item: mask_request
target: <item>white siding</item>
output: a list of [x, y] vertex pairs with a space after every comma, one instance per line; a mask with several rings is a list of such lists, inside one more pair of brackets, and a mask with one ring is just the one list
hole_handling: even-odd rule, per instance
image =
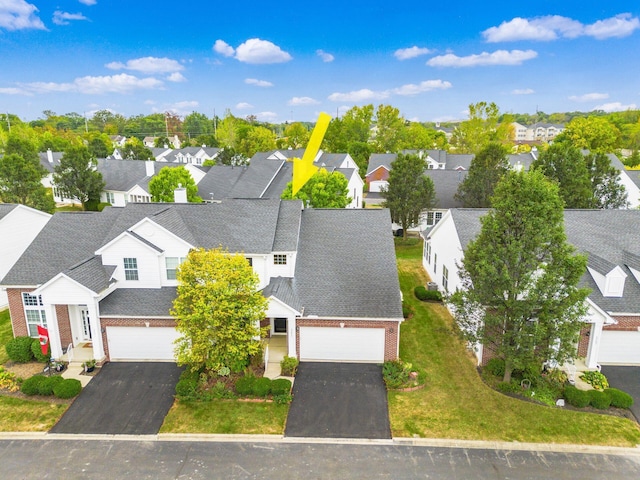
[[[117, 267], [114, 273], [114, 276], [118, 282], [120, 288], [159, 288], [162, 284], [162, 279], [165, 275], [164, 269], [160, 270], [160, 261], [161, 253], [130, 236], [126, 235], [121, 237], [102, 251], [102, 260], [104, 265], [114, 265]], [[126, 281], [123, 262], [125, 258], [137, 258], [138, 280]]]
[[[440, 290], [443, 290], [442, 279], [442, 267], [446, 266], [448, 270], [448, 291], [453, 292], [457, 289], [462, 287], [457, 268], [456, 263], [460, 263], [463, 256], [461, 245], [451, 214], [447, 212], [436, 226], [429, 232], [428, 236], [431, 240], [425, 240], [423, 248], [423, 256], [422, 260], [423, 266], [428, 273], [432, 281], [437, 283]], [[431, 247], [431, 257], [428, 262], [425, 254], [428, 243]], [[434, 261], [437, 254], [437, 266]], [[434, 265], [436, 268], [434, 272]]]

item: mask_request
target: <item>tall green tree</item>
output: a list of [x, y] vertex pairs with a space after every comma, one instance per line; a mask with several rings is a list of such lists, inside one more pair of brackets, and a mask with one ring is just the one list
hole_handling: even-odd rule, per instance
[[416, 150], [422, 150], [437, 149], [446, 150], [448, 146], [448, 142], [445, 134], [432, 128], [428, 128], [418, 122], [411, 122], [406, 128], [399, 149]]
[[60, 160], [60, 164], [54, 167], [53, 181], [55, 186], [63, 192], [66, 198], [75, 198], [81, 202], [82, 206], [86, 209], [87, 202], [92, 201], [99, 201], [100, 195], [105, 185], [101, 174], [97, 169], [97, 161], [86, 146], [72, 146], [65, 150]]
[[16, 153], [11, 153], [0, 157], [0, 200], [4, 203], [18, 203], [50, 213], [55, 210], [55, 204], [52, 195], [41, 183], [42, 179], [47, 173], [38, 160], [34, 160], [33, 157], [27, 159]]
[[213, 122], [204, 114], [196, 112], [193, 112], [185, 117], [182, 127], [183, 132], [193, 139], [201, 135], [210, 135], [214, 133]]
[[376, 132], [373, 141], [375, 152], [386, 153], [384, 152], [394, 153], [398, 152], [404, 140], [406, 131], [405, 120], [400, 114], [398, 109], [389, 105], [379, 105], [376, 110]]
[[276, 141], [275, 134], [268, 128], [261, 126], [248, 126], [248, 128], [238, 143], [237, 151], [247, 158], [251, 158], [256, 152], [264, 152], [272, 150], [276, 148]]
[[284, 148], [290, 148], [295, 149], [304, 148], [308, 143], [311, 133], [302, 122], [294, 122], [286, 127], [284, 130]]
[[187, 365], [191, 371], [216, 372], [225, 366], [234, 372], [240, 372], [248, 365], [250, 357], [261, 351], [259, 338], [262, 333], [258, 324], [265, 316], [268, 302], [258, 290], [259, 280], [258, 276], [243, 256], [229, 253], [223, 249], [207, 250], [199, 248], [190, 251], [186, 260], [180, 266], [177, 273], [178, 285], [177, 294], [171, 313], [176, 319], [176, 328], [180, 335], [176, 342], [176, 358], [179, 365]]
[[374, 112], [374, 106], [370, 104], [361, 107], [355, 106], [350, 109], [340, 118], [337, 117], [331, 120], [323, 140], [322, 147], [325, 151], [336, 153], [343, 153], [349, 151], [349, 144], [353, 142], [359, 142], [368, 143], [370, 139]]
[[608, 156], [603, 153], [592, 153], [584, 156], [584, 161], [591, 180], [592, 194], [592, 208], [605, 209], [612, 209], [623, 208], [628, 205], [626, 188], [620, 181], [620, 171], [613, 166]]
[[556, 142], [561, 142], [568, 141], [574, 146], [581, 149], [586, 149], [596, 153], [611, 153], [617, 148], [619, 139], [621, 136], [619, 129], [607, 119], [602, 117], [591, 116], [575, 118], [568, 123], [564, 131], [556, 138]]
[[560, 188], [560, 195], [565, 204], [565, 208], [592, 208], [593, 193], [589, 174], [581, 151], [569, 142], [555, 142], [540, 154], [537, 160], [532, 163], [531, 168], [538, 169], [549, 178], [557, 182]]
[[292, 182], [288, 182], [286, 187], [281, 196], [282, 199], [291, 199], [293, 198], [301, 200], [308, 206], [314, 208], [345, 208], [353, 199], [349, 197], [348, 184], [348, 179], [341, 173], [336, 171], [329, 173], [326, 169], [322, 168], [311, 177], [311, 179], [292, 197]]
[[407, 238], [408, 228], [417, 224], [422, 213], [426, 210], [433, 208], [436, 204], [435, 188], [432, 179], [424, 174], [427, 167], [425, 160], [416, 155], [407, 155], [399, 154], [396, 160], [391, 163], [391, 169], [388, 179], [388, 186], [381, 191], [384, 198], [384, 206], [390, 210], [392, 221], [401, 225], [403, 229], [403, 238]]
[[560, 364], [575, 357], [578, 336], [586, 310], [585, 300], [589, 291], [578, 287], [578, 282], [586, 270], [586, 257], [575, 253], [575, 248], [567, 243], [564, 229], [563, 204], [556, 184], [550, 181], [538, 169], [527, 172], [508, 172], [496, 186], [491, 209], [481, 220], [482, 227], [478, 237], [467, 245], [459, 272], [463, 287], [450, 297], [456, 320], [466, 338], [474, 344], [482, 344], [505, 362], [504, 382], [509, 382], [514, 369], [537, 368], [540, 372], [545, 361], [554, 361]]
[[165, 167], [161, 168], [157, 175], [152, 178], [149, 182], [149, 192], [154, 202], [175, 202], [174, 193], [178, 187], [186, 188], [187, 196], [187, 201], [191, 203], [198, 203], [202, 202], [202, 198], [198, 196], [198, 188], [193, 178], [187, 169], [182, 165], [177, 167]]
[[129, 160], [155, 160], [153, 153], [149, 148], [144, 145], [142, 141], [135, 137], [132, 137], [126, 141], [124, 146], [121, 151], [122, 158]]
[[491, 142], [508, 143], [511, 136], [511, 118], [508, 116], [504, 116], [499, 124], [500, 114], [498, 106], [494, 102], [488, 103], [484, 101], [469, 105], [469, 119], [460, 123], [453, 133], [451, 143], [457, 153], [477, 153]]
[[491, 206], [490, 200], [493, 195], [495, 186], [505, 173], [509, 170], [509, 166], [506, 149], [502, 145], [495, 143], [490, 143], [477, 154], [471, 162], [468, 174], [464, 180], [460, 183], [456, 194], [455, 199], [461, 202], [463, 207], [468, 208], [487, 208]]

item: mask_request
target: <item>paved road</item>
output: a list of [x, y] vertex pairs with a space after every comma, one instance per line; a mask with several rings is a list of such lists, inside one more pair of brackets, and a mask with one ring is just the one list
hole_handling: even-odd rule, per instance
[[26, 479], [159, 479], [306, 479], [413, 479], [418, 478], [441, 479], [558, 479], [562, 480], [623, 479], [640, 478], [640, 450], [624, 455], [585, 453], [563, 453], [399, 445], [319, 444], [280, 442], [202, 442], [111, 440], [69, 440], [57, 438], [45, 440], [0, 440], [0, 476], [3, 480]]

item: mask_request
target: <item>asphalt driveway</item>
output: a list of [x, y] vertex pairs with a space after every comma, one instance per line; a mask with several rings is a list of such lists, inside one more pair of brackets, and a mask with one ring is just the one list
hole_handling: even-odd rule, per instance
[[95, 434], [125, 434], [134, 435], [157, 434], [174, 400], [175, 386], [182, 370], [175, 363], [153, 362], [130, 363], [125, 361], [105, 364], [99, 374], [95, 376], [83, 390], [56, 425], [51, 429], [50, 433]]
[[606, 376], [610, 386], [621, 390], [631, 395], [634, 399], [634, 403], [630, 409], [633, 413], [639, 423], [640, 421], [640, 367], [636, 366], [602, 366], [601, 372]]
[[288, 415], [284, 436], [295, 437], [312, 437], [390, 439], [391, 435], [388, 411], [387, 392], [382, 376], [382, 366], [369, 364], [303, 362], [299, 365], [293, 388], [293, 399]]

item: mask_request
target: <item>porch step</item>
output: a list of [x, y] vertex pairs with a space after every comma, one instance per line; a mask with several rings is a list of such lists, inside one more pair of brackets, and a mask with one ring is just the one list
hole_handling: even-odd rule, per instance
[[81, 362], [73, 362], [62, 372], [61, 376], [66, 379], [67, 378], [73, 378], [79, 380], [81, 383], [83, 388], [88, 384], [93, 377], [89, 375], [84, 375], [84, 369], [81, 364]]

